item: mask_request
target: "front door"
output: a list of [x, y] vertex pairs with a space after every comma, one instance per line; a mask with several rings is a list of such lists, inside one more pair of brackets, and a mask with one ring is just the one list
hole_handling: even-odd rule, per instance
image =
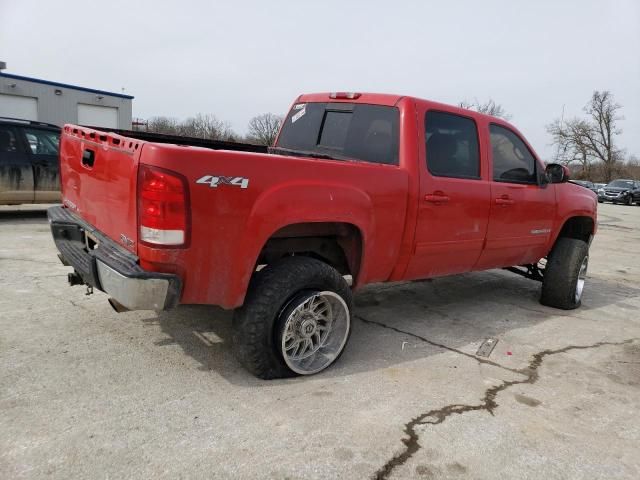
[[35, 197], [34, 201], [37, 203], [45, 203], [60, 202], [61, 197], [60, 186], [58, 152], [60, 133], [56, 131], [46, 129], [28, 128], [23, 129], [25, 143], [28, 145], [28, 149], [33, 169]]
[[18, 136], [16, 128], [9, 125], [0, 125], [0, 204], [10, 204], [33, 203], [34, 197], [34, 183], [32, 166], [24, 144]]
[[477, 125], [473, 118], [445, 112], [430, 110], [418, 114], [425, 122], [420, 142], [421, 157], [420, 195], [413, 256], [404, 277], [411, 279], [440, 276], [471, 271], [481, 253], [486, 233], [490, 206], [490, 184], [483, 169]]
[[489, 126], [492, 157], [493, 180], [491, 184], [491, 211], [485, 249], [477, 266], [478, 269], [484, 269], [536, 263], [539, 259], [547, 254], [546, 249], [550, 240], [556, 207], [555, 186], [542, 181], [542, 167], [525, 143], [515, 132], [503, 126], [492, 124]]

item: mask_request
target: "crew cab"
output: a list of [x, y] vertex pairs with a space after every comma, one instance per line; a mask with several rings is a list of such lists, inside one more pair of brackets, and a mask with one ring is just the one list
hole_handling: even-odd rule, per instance
[[7, 204], [55, 203], [60, 201], [61, 196], [58, 172], [58, 146], [60, 134], [60, 128], [54, 125], [38, 122], [4, 117], [0, 117], [0, 205]]
[[555, 163], [545, 167], [519, 131], [504, 120], [460, 108], [408, 96], [338, 92], [301, 95], [293, 103], [273, 147], [263, 152], [249, 146], [232, 150], [214, 145], [195, 147], [69, 125], [63, 128], [60, 153], [63, 205], [48, 210], [52, 233], [63, 263], [74, 267], [68, 281], [104, 291], [115, 309], [171, 309], [180, 304], [208, 304], [234, 310], [233, 339], [237, 359], [252, 373], [264, 379], [318, 373], [337, 361], [349, 337], [353, 312], [352, 291], [371, 283], [421, 279], [503, 267], [542, 282], [541, 303], [568, 310], [580, 306], [587, 271], [589, 246], [596, 229], [597, 195], [568, 181], [568, 169]]

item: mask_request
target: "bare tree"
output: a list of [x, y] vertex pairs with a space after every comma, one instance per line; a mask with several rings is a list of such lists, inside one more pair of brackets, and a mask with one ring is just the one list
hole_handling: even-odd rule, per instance
[[621, 133], [621, 129], [617, 127], [616, 123], [623, 118], [616, 113], [623, 107], [613, 101], [613, 97], [610, 92], [606, 91], [600, 92], [595, 90], [590, 101], [586, 106], [584, 110], [587, 115], [590, 128], [585, 129], [584, 136], [586, 145], [593, 154], [603, 162], [607, 181], [611, 180], [617, 163], [621, 160], [624, 152], [615, 145], [615, 136]]
[[630, 154], [627, 158], [625, 167], [624, 168], [624, 176], [630, 178], [640, 178], [640, 158], [634, 154]]
[[585, 132], [590, 128], [586, 121], [578, 119], [573, 119], [565, 122], [561, 119], [557, 119], [547, 126], [547, 131], [553, 136], [553, 142], [557, 148], [556, 161], [567, 166], [577, 164], [581, 167], [581, 177], [590, 178], [593, 159], [592, 155], [587, 147]]
[[558, 146], [559, 160], [565, 163], [579, 161], [583, 166], [583, 172], [588, 173], [593, 162], [602, 162], [604, 178], [607, 182], [611, 180], [621, 163], [624, 153], [615, 143], [615, 137], [621, 133], [621, 129], [617, 127], [617, 122], [623, 118], [618, 113], [622, 106], [614, 102], [613, 95], [607, 91], [594, 91], [590, 100], [584, 108], [586, 119], [574, 118], [566, 121], [556, 120], [547, 127], [548, 132], [552, 135], [554, 143]]
[[213, 140], [228, 140], [233, 134], [233, 133], [228, 123], [222, 121], [213, 115], [209, 114], [203, 114], [199, 113], [193, 117], [189, 117], [179, 125], [179, 134], [187, 136]]
[[493, 99], [489, 99], [489, 100], [483, 103], [478, 101], [478, 98], [471, 101], [465, 99], [457, 104], [462, 108], [473, 110], [478, 112], [496, 117], [502, 118], [505, 120], [509, 120], [512, 116], [506, 112], [502, 105], [496, 103]]
[[213, 115], [200, 113], [192, 117], [190, 117], [181, 122], [174, 118], [160, 116], [149, 119], [148, 124], [148, 131], [151, 132], [164, 134], [186, 136], [215, 140], [220, 140], [237, 141], [238, 137], [232, 130], [228, 123], [222, 121]]
[[147, 125], [147, 130], [151, 132], [172, 135], [178, 134], [179, 121], [177, 119], [168, 117], [160, 116], [149, 118]]
[[248, 140], [253, 141], [259, 144], [271, 146], [274, 142], [278, 133], [283, 120], [282, 116], [270, 113], [266, 113], [261, 115], [254, 117], [249, 121], [248, 130]]

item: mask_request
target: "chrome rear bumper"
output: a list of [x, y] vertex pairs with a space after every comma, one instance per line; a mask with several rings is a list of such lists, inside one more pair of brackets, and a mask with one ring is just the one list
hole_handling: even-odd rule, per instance
[[[175, 307], [179, 302], [182, 284], [181, 280], [177, 275], [145, 271], [141, 268], [137, 257], [64, 207], [56, 206], [48, 209], [48, 216], [54, 241], [60, 253], [59, 257], [63, 264], [74, 268], [74, 273], [70, 275], [70, 284], [85, 284], [107, 293], [119, 304], [129, 310], [165, 310]], [[87, 248], [86, 234], [97, 241], [93, 249]]]

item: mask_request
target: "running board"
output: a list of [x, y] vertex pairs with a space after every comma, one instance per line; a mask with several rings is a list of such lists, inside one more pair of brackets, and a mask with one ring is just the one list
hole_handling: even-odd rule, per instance
[[544, 277], [543, 276], [543, 271], [535, 265], [524, 265], [520, 267], [504, 267], [504, 270], [507, 270], [511, 272], [532, 280], [542, 282]]

